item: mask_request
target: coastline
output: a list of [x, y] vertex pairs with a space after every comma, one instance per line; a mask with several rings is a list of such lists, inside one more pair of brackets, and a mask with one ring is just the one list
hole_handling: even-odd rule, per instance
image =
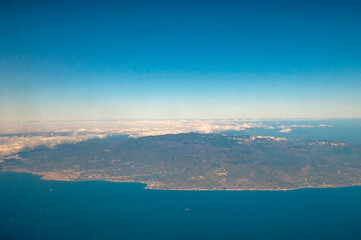
[[228, 192], [255, 191], [291, 191], [305, 189], [332, 189], [339, 188], [356, 187], [361, 186], [361, 183], [357, 184], [343, 185], [334, 185], [328, 184], [315, 186], [311, 185], [289, 188], [211, 188], [181, 188], [157, 187], [154, 183], [154, 181], [136, 181], [128, 177], [124, 177], [98, 178], [67, 178], [63, 175], [58, 172], [32, 172], [27, 170], [21, 169], [17, 169], [15, 170], [0, 170], [0, 172], [17, 173], [26, 173], [41, 177], [38, 179], [49, 181], [72, 182], [81, 182], [100, 181], [118, 183], [137, 183], [145, 185], [144, 189], [148, 190], [167, 191], [224, 191]]

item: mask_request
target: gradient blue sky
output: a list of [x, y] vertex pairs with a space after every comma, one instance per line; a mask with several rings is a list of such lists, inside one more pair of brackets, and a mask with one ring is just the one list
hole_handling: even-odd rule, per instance
[[49, 120], [165, 119], [196, 118], [326, 118], [361, 117], [361, 1], [269, 1], [80, 1], [14, 1], [0, 1], [0, 121]]

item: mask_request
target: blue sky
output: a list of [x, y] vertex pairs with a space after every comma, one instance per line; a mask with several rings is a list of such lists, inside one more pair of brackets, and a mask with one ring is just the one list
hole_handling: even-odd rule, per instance
[[138, 1], [0, 1], [0, 121], [45, 120], [160, 119], [199, 118], [324, 118], [361, 117], [361, 1]]

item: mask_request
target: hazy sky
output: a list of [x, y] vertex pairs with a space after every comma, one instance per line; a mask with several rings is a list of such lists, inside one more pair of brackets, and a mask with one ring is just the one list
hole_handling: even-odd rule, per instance
[[361, 1], [306, 1], [254, 1], [135, 1], [14, 1], [0, 1], [0, 121], [25, 120], [74, 120], [216, 118], [308, 118], [361, 117]]

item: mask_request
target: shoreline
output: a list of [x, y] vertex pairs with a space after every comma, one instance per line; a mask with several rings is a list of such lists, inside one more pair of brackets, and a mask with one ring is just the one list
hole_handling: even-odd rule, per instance
[[333, 189], [338, 188], [357, 187], [361, 187], [361, 182], [360, 184], [346, 185], [341, 185], [339, 186], [335, 185], [305, 186], [290, 188], [237, 188], [239, 189], [233, 188], [224, 189], [222, 188], [216, 189], [194, 188], [183, 188], [185, 189], [177, 188], [164, 188], [148, 186], [155, 182], [154, 181], [144, 182], [139, 181], [135, 181], [131, 179], [104, 179], [106, 178], [100, 179], [79, 179], [59, 178], [51, 177], [45, 173], [55, 173], [53, 172], [33, 172], [26, 170], [20, 169], [15, 170], [0, 170], [0, 172], [9, 173], [27, 173], [35, 176], [39, 176], [40, 180], [48, 181], [71, 182], [81, 182], [100, 181], [112, 183], [134, 183], [143, 184], [146, 186], [142, 188], [146, 190], [167, 191], [185, 191], [189, 192], [194, 191], [194, 192], [198, 191], [202, 192], [209, 191], [217, 192], [216, 191], [236, 192], [249, 191], [260, 191], [264, 192], [269, 191], [277, 191], [281, 192], [298, 190], [305, 189]]

